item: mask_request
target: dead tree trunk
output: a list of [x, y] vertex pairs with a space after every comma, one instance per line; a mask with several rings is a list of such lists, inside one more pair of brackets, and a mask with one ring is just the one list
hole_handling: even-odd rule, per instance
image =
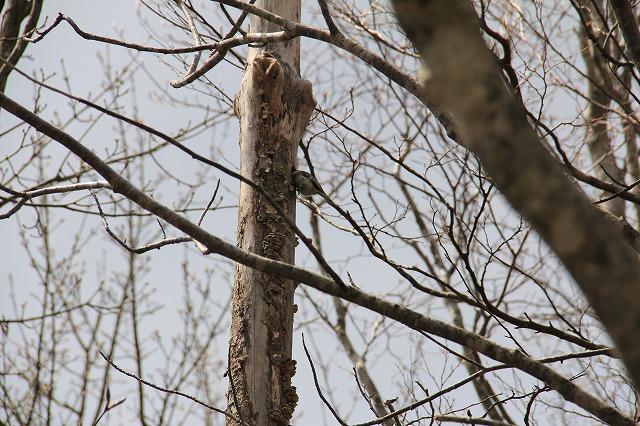
[[[298, 397], [291, 382], [296, 362], [291, 359], [292, 345], [294, 282], [237, 265], [234, 285], [233, 313], [229, 352], [229, 369], [228, 410], [241, 421], [229, 420], [226, 424], [275, 425], [289, 425]], [[291, 217], [295, 217], [295, 195], [290, 185], [290, 169], [295, 160], [298, 143], [304, 133], [315, 104], [310, 83], [299, 78], [299, 39], [250, 50], [240, 93], [236, 100], [236, 113], [240, 120], [241, 174], [264, 188], [283, 208]], [[245, 250], [273, 259], [294, 263], [295, 236], [276, 212], [261, 195], [245, 184], [240, 185], [238, 223], [238, 245]], [[300, 0], [259, 0], [256, 5], [291, 20], [300, 21]], [[250, 25], [250, 32], [274, 32], [282, 29], [253, 16]]]

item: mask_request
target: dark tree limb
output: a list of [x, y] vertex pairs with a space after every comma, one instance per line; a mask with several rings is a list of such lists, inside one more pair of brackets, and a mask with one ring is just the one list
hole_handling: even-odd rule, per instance
[[623, 37], [627, 46], [628, 51], [636, 68], [640, 71], [640, 31], [638, 27], [638, 23], [632, 9], [630, 2], [627, 0], [608, 0], [616, 17]]

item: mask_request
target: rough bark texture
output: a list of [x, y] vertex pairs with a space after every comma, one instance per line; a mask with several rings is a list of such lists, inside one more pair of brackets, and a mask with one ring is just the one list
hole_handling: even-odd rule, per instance
[[589, 203], [585, 196], [568, 180], [559, 166], [545, 150], [528, 124], [525, 116], [502, 81], [494, 59], [479, 35], [476, 15], [470, 1], [464, 0], [447, 2], [435, 1], [395, 0], [395, 6], [400, 22], [425, 62], [425, 90], [428, 97], [451, 112], [460, 135], [460, 141], [477, 154], [486, 170], [509, 201], [533, 226], [555, 252], [582, 289], [616, 344], [635, 383], [640, 385], [640, 263], [637, 256], [616, 234], [614, 229]]
[[[295, 372], [295, 362], [291, 358], [293, 318], [293, 302], [295, 286], [293, 281], [238, 265], [235, 279], [231, 336], [229, 352], [229, 373], [228, 409], [245, 423], [255, 425], [288, 425], [299, 397], [290, 381]], [[299, 78], [299, 41], [291, 41], [258, 49], [251, 49], [240, 93], [236, 101], [236, 112], [240, 119], [241, 174], [263, 187], [284, 209], [291, 217], [295, 217], [295, 194], [290, 185], [290, 169], [295, 160], [298, 143], [304, 133], [315, 104], [310, 83]], [[294, 263], [295, 236], [273, 208], [257, 192], [242, 183], [240, 190], [238, 225], [238, 246], [247, 251], [287, 263]], [[262, 7], [294, 20], [299, 20], [300, 1], [257, 2]], [[252, 32], [268, 32], [278, 29], [254, 17], [249, 25]], [[227, 424], [238, 424], [230, 419]]]

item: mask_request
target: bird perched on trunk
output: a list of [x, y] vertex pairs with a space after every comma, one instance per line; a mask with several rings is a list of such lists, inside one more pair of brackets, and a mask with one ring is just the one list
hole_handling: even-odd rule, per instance
[[291, 167], [291, 172], [292, 182], [297, 191], [301, 194], [305, 196], [319, 195], [328, 200], [329, 202], [329, 198], [323, 190], [316, 178], [308, 172], [300, 170], [296, 170], [295, 167]]

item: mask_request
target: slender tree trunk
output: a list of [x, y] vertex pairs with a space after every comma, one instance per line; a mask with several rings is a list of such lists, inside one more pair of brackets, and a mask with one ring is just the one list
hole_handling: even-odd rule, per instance
[[[625, 173], [616, 163], [614, 148], [609, 132], [610, 120], [608, 116], [610, 105], [618, 91], [614, 87], [614, 79], [606, 60], [584, 31], [582, 35], [582, 54], [586, 66], [588, 103], [584, 113], [586, 121], [586, 143], [594, 166], [593, 171], [598, 178], [605, 181], [613, 180], [619, 183], [624, 182]], [[591, 18], [588, 26], [603, 48], [608, 50], [607, 39], [611, 36], [602, 29], [606, 27], [597, 14], [597, 8], [603, 9], [607, 6], [603, 0], [597, 3], [585, 0], [581, 0], [577, 3], [585, 10], [590, 11], [584, 15]], [[625, 217], [625, 204], [623, 199], [615, 198], [599, 206], [616, 217]], [[603, 191], [600, 196], [604, 197], [611, 194]]]
[[[291, 360], [292, 345], [294, 282], [273, 275], [265, 274], [238, 264], [236, 271], [233, 302], [233, 313], [229, 354], [229, 371], [228, 410], [242, 421], [228, 420], [227, 424], [276, 425], [288, 425], [298, 400], [291, 378], [295, 372], [295, 361]], [[315, 104], [310, 83], [299, 78], [299, 40], [250, 49], [240, 94], [236, 100], [236, 113], [240, 119], [241, 174], [263, 187], [283, 208], [292, 218], [295, 214], [295, 194], [290, 185], [290, 171], [296, 157], [296, 149], [307, 125]], [[294, 263], [295, 236], [265, 199], [247, 185], [241, 184], [240, 191], [238, 221], [238, 243], [241, 248], [273, 259]], [[300, 21], [300, 0], [265, 0], [256, 2], [258, 6], [289, 19]], [[250, 32], [270, 32], [281, 30], [254, 16], [250, 23]]]

